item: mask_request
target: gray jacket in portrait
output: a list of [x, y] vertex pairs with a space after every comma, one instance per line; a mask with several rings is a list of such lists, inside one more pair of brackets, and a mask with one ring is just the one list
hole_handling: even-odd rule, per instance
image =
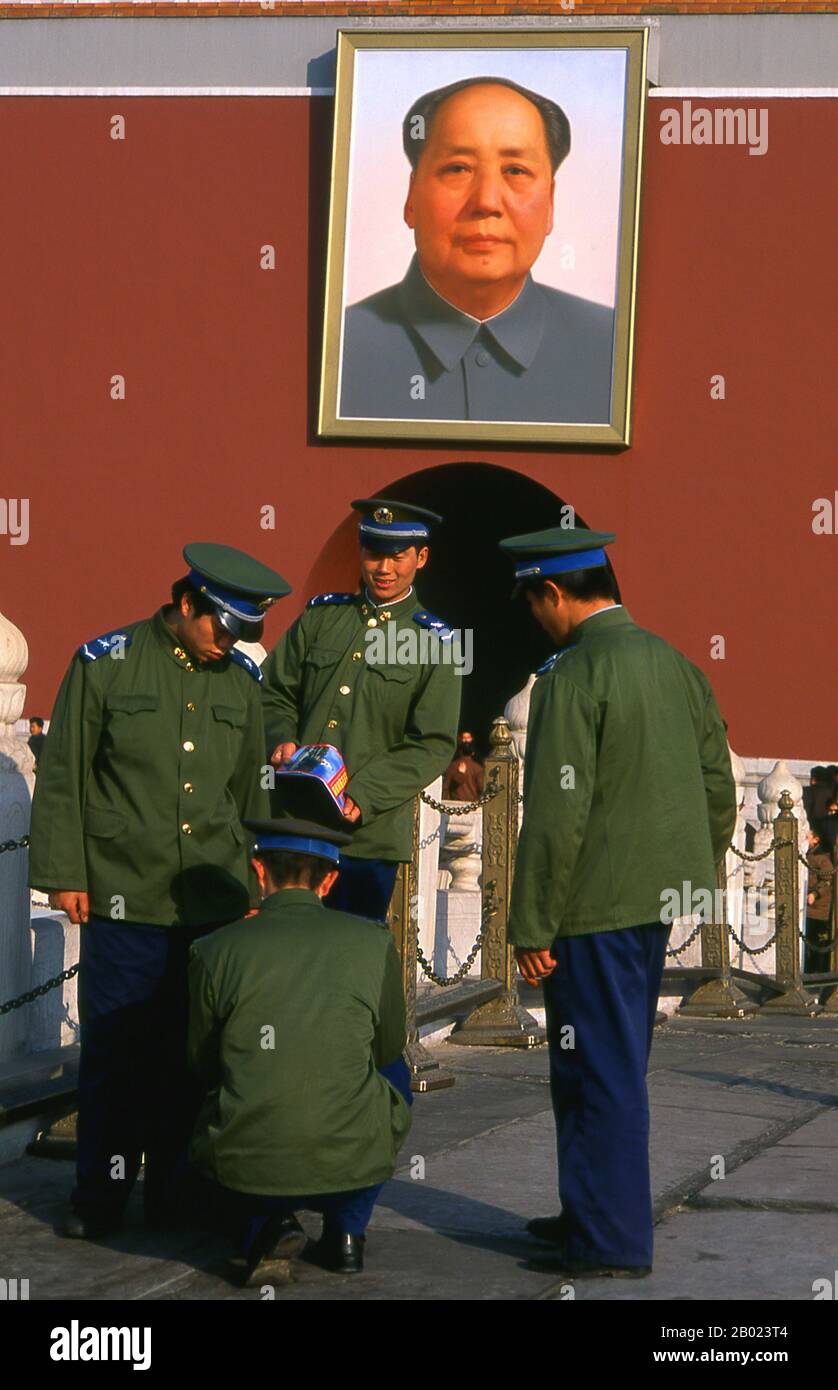
[[615, 310], [535, 282], [529, 273], [519, 295], [504, 311], [482, 322], [452, 306], [435, 291], [423, 275], [415, 252], [405, 278], [346, 309], [339, 416], [385, 419], [573, 423], [609, 424]]

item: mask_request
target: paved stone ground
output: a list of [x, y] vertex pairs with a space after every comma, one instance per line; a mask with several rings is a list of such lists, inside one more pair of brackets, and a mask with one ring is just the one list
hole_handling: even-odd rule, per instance
[[[838, 1277], [838, 1019], [759, 1019], [718, 1023], [679, 1018], [656, 1032], [649, 1079], [653, 1119], [653, 1182], [657, 1216], [655, 1272], [643, 1281], [579, 1280], [572, 1297], [587, 1301], [662, 1300], [813, 1300], [813, 1281]], [[556, 1210], [554, 1135], [548, 1095], [546, 1050], [467, 1049], [448, 1044], [434, 1053], [457, 1078], [455, 1087], [415, 1097], [414, 1124], [398, 1174], [385, 1189], [369, 1233], [366, 1270], [361, 1277], [336, 1276], [300, 1261], [296, 1282], [277, 1290], [283, 1300], [557, 1300], [569, 1297], [567, 1283], [529, 1266], [543, 1249], [523, 1229], [527, 1217]], [[144, 1231], [136, 1193], [126, 1229], [96, 1245], [64, 1241], [53, 1233], [73, 1182], [72, 1165], [65, 1161], [29, 1157], [0, 1167], [0, 1275], [30, 1279], [30, 1299], [256, 1300], [260, 1292], [235, 1288], [226, 1273], [224, 1242], [193, 1232], [158, 1234]], [[413, 1180], [409, 1161], [417, 1154], [425, 1160], [425, 1178]], [[710, 1177], [718, 1155], [724, 1159], [724, 1179]], [[318, 1218], [305, 1216], [310, 1235], [318, 1231]]]

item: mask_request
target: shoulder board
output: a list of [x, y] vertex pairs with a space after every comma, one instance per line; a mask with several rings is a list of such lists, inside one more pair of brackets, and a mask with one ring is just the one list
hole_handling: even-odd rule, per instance
[[536, 671], [536, 676], [540, 676], [550, 671], [562, 656], [563, 658], [571, 648], [563, 648], [550, 656]]
[[355, 602], [359, 595], [352, 593], [330, 592], [313, 596], [307, 603], [307, 608], [309, 609], [325, 605], [330, 605], [349, 604]]
[[93, 662], [115, 649], [127, 650], [133, 639], [133, 634], [118, 630], [91, 640], [79, 647], [78, 654], [85, 663]]
[[453, 630], [442, 620], [424, 610], [421, 610], [413, 614], [413, 621], [422, 627], [435, 632], [440, 639], [444, 640], [453, 636]]
[[262, 683], [264, 678], [260, 667], [250, 657], [240, 650], [234, 647], [229, 650], [229, 657], [259, 683]]

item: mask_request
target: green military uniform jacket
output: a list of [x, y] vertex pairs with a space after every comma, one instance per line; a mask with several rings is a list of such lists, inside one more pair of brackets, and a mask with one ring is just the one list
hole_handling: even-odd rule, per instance
[[660, 921], [672, 889], [682, 896], [684, 880], [695, 890], [715, 890], [715, 864], [722, 859], [735, 825], [735, 790], [725, 732], [709, 682], [701, 671], [659, 637], [635, 625], [623, 606], [597, 611], [577, 627], [574, 643], [547, 662], [532, 689], [524, 771], [524, 809], [510, 906], [509, 941], [528, 949], [547, 949], [557, 936], [574, 936]]
[[209, 1092], [192, 1139], [191, 1159], [206, 1174], [225, 1186], [243, 1192], [286, 1195], [336, 1192], [379, 1184], [393, 1174], [397, 1154], [410, 1126], [410, 1110], [405, 1100], [376, 1069], [398, 1059], [405, 1045], [405, 1014], [399, 958], [389, 931], [378, 923], [326, 908], [313, 890], [288, 888], [269, 896], [255, 915], [199, 939], [191, 948], [189, 972], [190, 996], [189, 1058]]
[[[284, 741], [302, 745], [328, 743], [340, 749], [350, 778], [346, 791], [361, 808], [362, 818], [347, 854], [357, 858], [408, 862], [412, 855], [412, 799], [446, 769], [456, 746], [461, 680], [453, 661], [398, 661], [400, 634], [407, 632], [432, 651], [429, 629], [414, 621], [414, 614], [429, 619], [414, 592], [396, 603], [375, 605], [364, 595], [328, 594], [314, 599], [264, 661], [262, 693], [269, 756]], [[440, 656], [453, 651], [450, 638], [443, 637], [436, 648]], [[369, 660], [376, 654], [373, 641], [383, 649], [384, 661]], [[405, 636], [402, 651], [409, 655], [409, 643]]]
[[240, 821], [269, 815], [269, 797], [261, 785], [260, 770], [264, 763], [264, 737], [257, 666], [237, 652], [213, 664], [192, 663], [159, 613], [83, 648], [72, 661], [58, 694], [36, 784], [31, 822], [30, 885], [43, 890], [86, 890], [93, 915], [157, 925], [206, 925], [234, 920], [256, 899], [249, 886], [249, 843]]

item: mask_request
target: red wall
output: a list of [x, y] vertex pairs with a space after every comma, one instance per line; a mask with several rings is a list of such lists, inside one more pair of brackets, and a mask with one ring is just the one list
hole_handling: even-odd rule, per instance
[[[527, 474], [572, 503], [590, 525], [619, 533], [612, 559], [632, 616], [678, 645], [709, 674], [741, 755], [824, 756], [832, 748], [838, 651], [828, 635], [836, 537], [812, 534], [812, 503], [835, 493], [837, 278], [834, 248], [838, 187], [832, 175], [838, 132], [838, 101], [813, 99], [758, 101], [769, 108], [769, 152], [756, 158], [741, 147], [663, 146], [657, 136], [663, 100], [649, 101], [640, 251], [633, 442], [627, 451], [608, 453], [323, 442], [314, 433], [332, 102], [321, 98], [51, 98], [0, 100], [4, 171], [2, 382], [6, 399], [0, 422], [0, 497], [30, 497], [30, 541], [19, 547], [0, 534], [0, 609], [23, 630], [30, 648], [28, 712], [48, 713], [64, 666], [79, 642], [154, 610], [183, 568], [179, 547], [190, 538], [225, 540], [278, 565], [297, 592], [269, 616], [265, 641], [273, 642], [325, 572], [318, 554], [348, 513], [348, 502], [416, 471], [448, 462], [485, 460]], [[266, 241], [278, 246], [277, 272], [260, 271], [257, 250]], [[127, 115], [127, 140], [114, 143], [107, 132], [113, 113]], [[352, 566], [342, 545], [333, 579], [352, 584]], [[109, 378], [127, 376], [127, 401], [110, 401]], [[727, 400], [710, 400], [709, 377], [725, 374]], [[276, 506], [276, 532], [259, 529], [260, 507]], [[726, 660], [709, 659], [714, 634], [726, 638]]]

